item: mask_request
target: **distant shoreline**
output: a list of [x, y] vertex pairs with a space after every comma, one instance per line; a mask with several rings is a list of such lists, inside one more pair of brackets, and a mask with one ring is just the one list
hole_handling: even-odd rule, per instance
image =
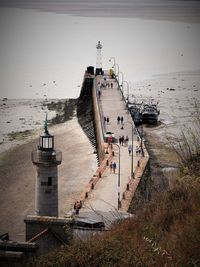
[[[2, 111], [5, 107], [6, 110], [10, 108], [9, 116], [10, 120], [8, 124], [3, 127], [10, 127], [10, 124], [15, 123], [13, 124], [17, 126], [13, 130], [4, 134], [0, 143], [0, 154], [4, 152], [9, 151], [13, 149], [17, 146], [30, 142], [36, 138], [43, 127], [41, 123], [45, 115], [46, 110], [50, 112], [55, 112], [55, 116], [49, 119], [48, 122], [49, 128], [57, 124], [63, 123], [71, 119], [75, 116], [76, 112], [76, 107], [77, 99], [63, 99], [41, 100], [41, 105], [35, 106], [40, 110], [41, 116], [40, 121], [35, 120], [35, 122], [29, 120], [24, 118], [23, 114], [10, 114], [12, 107], [7, 107], [6, 102], [10, 100], [13, 101], [19, 101], [22, 103], [31, 103], [31, 99], [28, 100], [26, 99], [7, 99], [6, 101], [2, 100], [5, 106], [1, 105]], [[19, 121], [23, 123], [27, 123], [28, 128], [22, 128], [18, 122]], [[25, 106], [22, 105], [22, 108], [31, 105], [29, 104]], [[17, 107], [17, 102], [14, 106], [14, 108]], [[31, 122], [31, 128], [28, 126]], [[34, 106], [35, 101], [31, 106]], [[6, 116], [4, 120], [7, 120]], [[33, 112], [34, 117], [35, 112]], [[34, 101], [36, 99], [32, 99]], [[40, 102], [40, 100], [37, 101]]]
[[156, 20], [177, 21], [189, 23], [200, 23], [200, 4], [196, 1], [180, 1], [173, 3], [173, 1], [164, 1], [160, 2], [155, 0], [150, 2], [144, 0], [135, 2], [123, 1], [123, 5], [121, 2], [117, 2], [113, 3], [113, 1], [99, 2], [91, 2], [89, 6], [88, 3], [83, 0], [77, 4], [72, 2], [68, 3], [66, 2], [59, 6], [59, 3], [52, 5], [31, 1], [33, 2], [14, 3], [16, 2], [8, 3], [4, 3], [0, 8], [25, 9], [30, 10], [34, 10], [40, 12], [44, 12], [60, 14], [64, 14], [72, 16], [98, 18], [104, 17], [111, 18], [126, 18], [139, 19]]

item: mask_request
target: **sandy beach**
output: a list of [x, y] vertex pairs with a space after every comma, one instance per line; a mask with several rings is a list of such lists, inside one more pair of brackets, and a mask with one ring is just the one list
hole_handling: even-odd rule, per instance
[[[24, 241], [25, 239], [25, 226], [23, 222], [26, 215], [34, 214], [35, 202], [35, 168], [31, 161], [31, 151], [37, 148], [38, 138], [37, 138], [25, 144], [17, 146], [13, 149], [11, 149], [0, 154], [0, 179], [1, 183], [0, 192], [0, 211], [1, 215], [0, 226], [0, 232], [9, 232], [10, 239]], [[63, 160], [61, 166], [59, 166], [59, 211], [61, 216], [71, 209], [74, 203], [78, 198], [84, 187], [88, 182], [92, 176], [97, 166], [97, 160], [89, 141], [78, 124], [77, 119], [74, 117], [73, 119], [61, 124], [50, 127], [49, 132], [55, 135], [55, 147], [63, 152]]]

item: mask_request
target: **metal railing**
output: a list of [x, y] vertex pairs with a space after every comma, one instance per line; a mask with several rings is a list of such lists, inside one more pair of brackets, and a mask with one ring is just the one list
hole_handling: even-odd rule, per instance
[[98, 109], [100, 116], [100, 120], [102, 132], [103, 138], [105, 137], [105, 132], [106, 134], [104, 119], [103, 113], [102, 106], [100, 103], [100, 98], [98, 92], [98, 90], [97, 81], [95, 77], [95, 83], [94, 83], [96, 94], [97, 103]]
[[120, 84], [119, 86], [119, 82], [117, 78], [115, 76], [115, 79], [118, 85], [118, 87], [120, 91], [122, 96], [122, 100], [126, 103], [126, 99], [125, 98], [122, 90]]

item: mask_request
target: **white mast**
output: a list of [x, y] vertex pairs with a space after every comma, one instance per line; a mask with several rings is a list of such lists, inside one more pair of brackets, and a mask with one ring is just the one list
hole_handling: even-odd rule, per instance
[[102, 46], [99, 40], [97, 46], [96, 44], [97, 51], [97, 55], [96, 68], [98, 69], [102, 69], [102, 61], [101, 52]]
[[97, 54], [96, 67], [96, 74], [99, 75], [103, 74], [102, 67], [102, 58], [101, 53], [102, 45], [99, 40], [98, 43], [96, 46], [97, 50]]

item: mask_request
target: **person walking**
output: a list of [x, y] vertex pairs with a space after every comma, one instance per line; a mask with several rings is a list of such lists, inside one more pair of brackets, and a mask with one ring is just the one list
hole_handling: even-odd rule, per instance
[[119, 143], [121, 146], [121, 140], [122, 142], [121, 136], [119, 136]]
[[111, 172], [112, 174], [113, 164], [111, 161], [109, 166], [110, 170], [110, 174]]
[[108, 138], [108, 144], [109, 146], [112, 142], [113, 139], [111, 134]]
[[124, 141], [124, 136], [121, 137], [121, 143], [123, 147]]
[[109, 119], [108, 115], [106, 119], [107, 123], [108, 125], [109, 123]]
[[122, 126], [123, 125], [123, 121], [124, 119], [122, 115], [120, 119], [121, 121]]
[[136, 146], [136, 156], [138, 156], [139, 150], [138, 146]]
[[126, 136], [125, 141], [125, 145], [127, 146], [129, 140], [128, 136]]
[[115, 175], [116, 168], [117, 166], [115, 161], [112, 165], [113, 171]]
[[118, 116], [117, 119], [117, 124], [120, 124], [120, 116]]
[[79, 201], [77, 201], [74, 206], [76, 216], [77, 215], [79, 214], [80, 205]]
[[130, 145], [128, 147], [128, 151], [130, 157], [132, 150], [132, 146]]

